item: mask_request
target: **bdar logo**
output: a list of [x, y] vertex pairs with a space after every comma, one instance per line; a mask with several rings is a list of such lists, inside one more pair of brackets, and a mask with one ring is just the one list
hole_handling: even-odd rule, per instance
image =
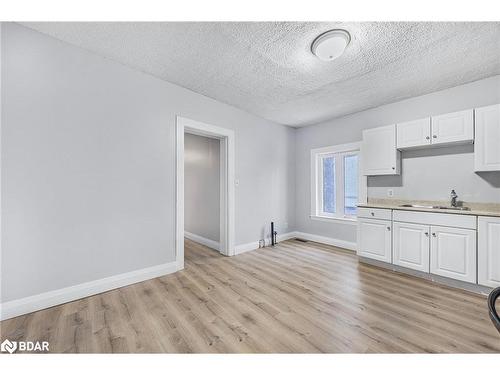
[[0, 345], [0, 351], [3, 352], [13, 353], [17, 351], [18, 352], [49, 352], [49, 343], [46, 341], [11, 341], [7, 339]]
[[17, 348], [17, 342], [11, 342], [11, 341], [7, 339], [3, 341], [0, 346], [0, 350], [3, 352], [7, 352], [11, 353], [11, 354], [15, 352]]

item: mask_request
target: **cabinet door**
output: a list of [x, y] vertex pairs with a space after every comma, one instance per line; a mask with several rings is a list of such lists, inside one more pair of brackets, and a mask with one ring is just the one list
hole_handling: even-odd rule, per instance
[[400, 154], [396, 147], [396, 125], [386, 126], [363, 131], [362, 154], [364, 173], [366, 175], [395, 175], [400, 173]]
[[397, 148], [401, 149], [425, 146], [431, 144], [431, 129], [430, 118], [421, 119], [397, 124]]
[[359, 256], [370, 258], [389, 263], [392, 261], [392, 243], [391, 234], [392, 228], [391, 221], [372, 219], [362, 219], [358, 219], [358, 250], [357, 252]]
[[433, 116], [431, 119], [432, 144], [463, 143], [470, 142], [474, 139], [473, 110], [469, 110], [451, 113], [438, 116]]
[[393, 222], [393, 264], [400, 266], [409, 268], [424, 272], [429, 272], [429, 235], [430, 227], [426, 225], [404, 223], [398, 222]]
[[491, 287], [500, 287], [500, 218], [490, 217], [478, 217], [478, 284]]
[[431, 228], [430, 273], [472, 283], [476, 283], [476, 231], [472, 230], [446, 227], [432, 226]]
[[474, 149], [475, 171], [500, 171], [500, 105], [493, 105], [491, 106], [479, 108], [475, 110], [475, 142]]

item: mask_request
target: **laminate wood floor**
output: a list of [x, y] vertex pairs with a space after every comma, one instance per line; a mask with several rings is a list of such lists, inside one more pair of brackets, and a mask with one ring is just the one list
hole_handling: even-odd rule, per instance
[[485, 297], [435, 284], [430, 282], [359, 263], [354, 253], [337, 248], [312, 242], [285, 241], [273, 248], [266, 248], [229, 258], [187, 239], [185, 269], [174, 274], [139, 283], [2, 322], [0, 326], [2, 339], [50, 341], [50, 352], [179, 352], [258, 353], [375, 352], [500, 352], [500, 336], [489, 320]]

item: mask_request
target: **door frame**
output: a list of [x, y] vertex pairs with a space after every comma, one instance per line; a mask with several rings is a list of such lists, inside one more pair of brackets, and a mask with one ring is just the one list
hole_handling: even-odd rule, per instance
[[220, 140], [220, 248], [221, 254], [228, 256], [234, 255], [234, 241], [235, 219], [234, 209], [235, 185], [235, 138], [233, 130], [212, 125], [180, 116], [176, 116], [176, 206], [175, 235], [176, 260], [178, 269], [184, 269], [184, 134], [187, 133], [218, 139]]

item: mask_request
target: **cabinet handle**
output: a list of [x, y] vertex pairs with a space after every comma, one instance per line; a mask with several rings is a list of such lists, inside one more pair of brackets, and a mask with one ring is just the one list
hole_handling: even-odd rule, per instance
[[374, 216], [376, 214], [373, 212], [371, 212], [371, 216]]
[[390, 231], [391, 230], [389, 225], [388, 227], [387, 225], [387, 230]]
[[426, 140], [429, 140], [431, 138], [428, 136], [426, 136]]
[[392, 167], [393, 170], [395, 170], [395, 167]]
[[433, 135], [433, 138], [437, 138], [437, 135]]
[[432, 233], [432, 236], [435, 237], [436, 237], [436, 233]]
[[429, 236], [429, 233], [427, 232], [424, 233], [426, 234], [424, 235]]

